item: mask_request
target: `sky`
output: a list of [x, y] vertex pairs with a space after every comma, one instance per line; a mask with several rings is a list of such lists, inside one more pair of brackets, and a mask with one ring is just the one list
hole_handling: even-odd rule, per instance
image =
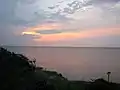
[[62, 46], [93, 47], [120, 47], [120, 0], [0, 0], [0, 45], [21, 46]]

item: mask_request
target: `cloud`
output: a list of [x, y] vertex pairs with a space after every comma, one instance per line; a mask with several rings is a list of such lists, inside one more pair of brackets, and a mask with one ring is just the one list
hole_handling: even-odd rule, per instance
[[62, 29], [63, 25], [60, 23], [45, 23], [43, 24], [42, 24], [31, 27], [26, 28], [24, 31], [29, 31], [27, 32], [35, 31], [44, 30], [48, 30], [59, 29], [57, 28]]
[[50, 9], [54, 9], [60, 6], [58, 5], [54, 5], [56, 6], [48, 7]]
[[[77, 11], [86, 7], [93, 6], [101, 8], [109, 8], [115, 5], [115, 4], [120, 2], [120, 0], [83, 0], [85, 1], [79, 0], [74, 0], [76, 1], [69, 2], [66, 7], [65, 7], [59, 10], [61, 10], [61, 13], [73, 14]], [[56, 9], [56, 7], [52, 8], [49, 9]]]
[[65, 20], [63, 21], [68, 21], [71, 19], [69, 18], [68, 18], [65, 16], [58, 13], [52, 13], [48, 11], [42, 10], [44, 9], [40, 9], [39, 10], [38, 5], [39, 0], [13, 0], [9, 1], [5, 0], [1, 0], [0, 3], [0, 25], [7, 24], [7, 25], [10, 24], [16, 25], [27, 26], [29, 25], [30, 26], [34, 25], [51, 21], [52, 22], [59, 22]]
[[7, 0], [0, 0], [0, 44], [6, 45], [10, 44], [8, 45], [15, 45], [13, 44], [18, 45], [20, 45], [24, 43], [25, 44], [26, 44], [26, 40], [29, 41], [32, 39], [29, 37], [27, 37], [23, 39], [23, 37], [19, 36], [17, 36], [13, 33], [18, 32], [22, 32], [20, 31], [22, 29], [22, 26], [20, 30], [20, 28], [19, 25], [23, 25], [27, 23], [25, 20], [21, 20], [15, 16], [15, 11], [17, 3], [18, 2], [21, 0], [9, 0], [11, 1]]
[[37, 33], [44, 34], [53, 34], [62, 33], [62, 31], [58, 30], [44, 30], [40, 31], [37, 31]]
[[[103, 38], [101, 37], [109, 36], [111, 40], [115, 40], [120, 41], [116, 38], [113, 37], [115, 36], [119, 36], [119, 27], [116, 30], [117, 25], [119, 26], [120, 22], [120, 4], [119, 0], [83, 0], [86, 2], [80, 2], [80, 0], [74, 0], [76, 1], [70, 0], [66, 0], [58, 2], [55, 6], [50, 2], [54, 2], [54, 0], [48, 0], [50, 1], [45, 0], [9, 0], [11, 1], [5, 0], [0, 0], [0, 44], [13, 45], [36, 45], [36, 42], [39, 46], [40, 45], [44, 42], [44, 43], [49, 45], [52, 42], [56, 43], [62, 44], [66, 43], [64, 41], [72, 41], [67, 44], [71, 44], [75, 43], [74, 41], [78, 42], [79, 43], [81, 39], [82, 41], [87, 40], [86, 42], [91, 43], [88, 38], [97, 38], [96, 42], [102, 39], [98, 38], [99, 37]], [[49, 2], [50, 3], [41, 5], [43, 1], [45, 2]], [[60, 43], [56, 41], [58, 40], [62, 42], [63, 40], [64, 43]], [[100, 43], [106, 43], [100, 41]], [[103, 28], [107, 26], [108, 28]], [[111, 41], [111, 43], [114, 42], [115, 41]], [[110, 29], [114, 29], [114, 31], [112, 30]], [[48, 4], [51, 3], [52, 5]]]
[[[28, 4], [24, 3], [24, 4], [20, 2], [17, 3], [16, 9], [15, 12], [16, 10], [15, 14], [18, 19], [19, 17], [19, 20], [23, 20], [27, 22], [27, 25], [31, 25], [29, 26], [33, 25], [33, 26], [38, 24], [39, 23], [40, 24], [50, 22], [67, 22], [71, 20], [71, 19], [67, 17], [64, 15], [62, 15], [58, 12], [51, 12], [47, 10], [42, 9], [38, 7], [38, 3], [40, 3], [40, 1], [38, 0], [35, 1], [37, 2], [32, 4], [26, 3]], [[57, 5], [55, 6], [53, 6], [57, 8], [59, 6]], [[51, 8], [53, 7], [48, 7]]]
[[[64, 19], [64, 22], [70, 20], [70, 19], [64, 16], [57, 13], [53, 13], [40, 9], [39, 10], [36, 4], [40, 0], [9, 0], [11, 1], [5, 0], [0, 0], [0, 44], [9, 45], [17, 45], [21, 43], [19, 43], [20, 41], [23, 45], [27, 43], [25, 42], [31, 42], [32, 44], [33, 40], [32, 42], [33, 38], [33, 35], [26, 35], [22, 36], [20, 35], [24, 30], [26, 28], [35, 26], [40, 25], [42, 25], [44, 23], [55, 23], [62, 22]], [[23, 39], [24, 38], [26, 39]]]
[[72, 40], [83, 39], [83, 40], [87, 38], [89, 39], [90, 38], [96, 38], [110, 36], [119, 36], [120, 35], [120, 31], [119, 28], [100, 28], [98, 29], [97, 27], [96, 29], [86, 30], [84, 30], [76, 32], [68, 32], [58, 33], [54, 34], [54, 33], [52, 34], [48, 34], [44, 35], [46, 34], [40, 35], [43, 37], [39, 38], [35, 38], [37, 39], [33, 39], [38, 42], [44, 41], [45, 42], [55, 42], [61, 40], [59, 41], [64, 40], [62, 41], [66, 40], [64, 41], [68, 40], [66, 41]]
[[74, 30], [70, 27], [68, 27], [68, 24], [56, 23], [46, 23], [42, 24], [35, 26], [24, 29], [24, 32], [23, 30], [22, 35], [34, 35], [47, 34], [55, 34], [69, 32], [77, 32], [77, 30]]
[[93, 5], [103, 4], [108, 3], [108, 4], [112, 3], [115, 4], [119, 2], [120, 0], [90, 0], [85, 4], [90, 5], [92, 4]]
[[58, 2], [59, 3], [63, 3], [64, 1], [65, 0]]

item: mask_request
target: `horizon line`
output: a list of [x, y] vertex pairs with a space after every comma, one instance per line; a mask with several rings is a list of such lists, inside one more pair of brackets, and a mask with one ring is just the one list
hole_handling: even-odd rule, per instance
[[49, 48], [112, 48], [116, 49], [114, 48], [120, 49], [120, 47], [115, 47], [107, 46], [109, 47], [104, 46], [106, 47], [98, 46], [94, 46], [96, 47], [90, 46], [83, 46], [85, 47], [81, 46], [39, 46], [35, 45], [37, 46], [31, 46], [33, 45], [29, 46], [22, 45], [24, 46], [20, 45], [21, 46], [13, 45], [0, 45], [0, 47], [36, 47]]

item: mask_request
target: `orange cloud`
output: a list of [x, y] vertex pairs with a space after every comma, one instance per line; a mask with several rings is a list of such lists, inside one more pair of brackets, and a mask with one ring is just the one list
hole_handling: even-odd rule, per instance
[[105, 36], [118, 35], [120, 35], [120, 28], [101, 28], [99, 29], [95, 28], [97, 29], [84, 30], [77, 32], [72, 32], [74, 33], [70, 32], [56, 34], [44, 35], [41, 36], [41, 38], [33, 39], [36, 41], [51, 41], [66, 40], [77, 39], [82, 38], [80, 39], [89, 38], [93, 38]]
[[116, 27], [116, 26], [111, 28], [105, 27], [107, 28], [99, 28], [89, 29], [81, 30], [77, 30], [77, 31], [76, 33], [73, 29], [73, 32], [69, 31], [71, 32], [65, 32], [53, 34], [43, 34], [37, 33], [37, 31], [44, 30], [58, 30], [62, 29], [60, 30], [64, 29], [63, 30], [65, 29], [65, 25], [63, 25], [59, 23], [51, 23], [47, 24], [44, 24], [40, 25], [30, 28], [28, 28], [22, 32], [22, 35], [26, 34], [33, 35], [33, 36], [36, 35], [37, 37], [37, 38], [33, 40], [38, 41], [46, 41], [44, 42], [51, 41], [66, 40], [79, 39], [79, 38], [83, 39], [86, 38], [90, 38], [106, 36], [116, 35], [120, 35], [120, 27]]
[[21, 34], [27, 34], [28, 32], [28, 34], [32, 32], [32, 35], [34, 32], [34, 35], [36, 31], [45, 30], [49, 30], [58, 29], [62, 29], [63, 25], [59, 23], [52, 23], [48, 24], [44, 24], [32, 27], [33, 28], [28, 28], [25, 30], [26, 31]]

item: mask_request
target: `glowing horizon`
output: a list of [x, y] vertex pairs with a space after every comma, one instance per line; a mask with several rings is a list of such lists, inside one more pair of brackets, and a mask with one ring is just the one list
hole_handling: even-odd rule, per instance
[[[113, 27], [115, 28], [107, 28], [109, 27], [103, 28], [97, 28], [86, 30], [72, 30], [77, 32], [71, 32], [71, 31], [69, 32], [55, 33], [48, 35], [50, 34], [42, 34], [36, 31], [40, 31], [44, 28], [45, 30], [43, 31], [54, 29], [52, 28], [51, 27], [50, 25], [50, 29], [48, 26], [42, 25], [44, 26], [46, 26], [41, 28], [42, 27], [40, 27], [36, 29], [37, 28], [31, 28], [24, 30], [27, 32], [22, 32], [22, 35], [28, 34], [29, 35], [34, 35], [32, 36], [36, 35], [39, 36], [35, 39], [32, 40], [37, 41], [51, 41], [66, 40], [70, 40], [79, 39], [90, 38], [94, 38], [104, 36], [115, 36], [113, 35], [117, 36], [115, 35], [119, 36], [120, 34], [120, 30], [117, 26], [117, 28]], [[53, 28], [55, 29], [60, 29], [56, 27], [57, 28]], [[46, 28], [47, 26], [47, 30]]]

